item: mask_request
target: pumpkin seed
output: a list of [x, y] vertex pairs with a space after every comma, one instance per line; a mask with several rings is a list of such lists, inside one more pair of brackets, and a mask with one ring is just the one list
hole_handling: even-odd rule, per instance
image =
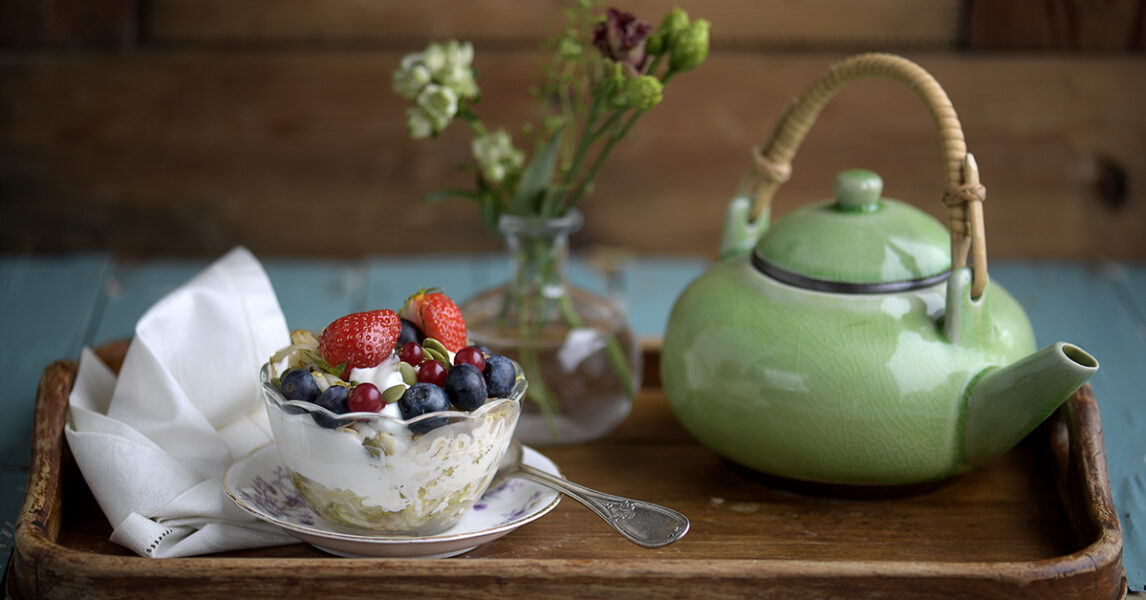
[[424, 351], [431, 350], [437, 352], [442, 357], [447, 360], [440, 360], [445, 366], [450, 366], [448, 349], [439, 341], [433, 338], [426, 338], [423, 342], [423, 347]]
[[389, 387], [382, 393], [382, 399], [388, 404], [398, 402], [403, 395], [406, 389], [406, 386], [400, 384]]
[[418, 382], [417, 378], [417, 374], [413, 366], [405, 362], [399, 362], [398, 369], [400, 372], [404, 383], [411, 386]]
[[435, 360], [443, 364], [448, 369], [450, 365], [448, 358], [448, 355], [442, 353], [435, 349], [427, 347], [423, 349], [426, 356], [430, 359]]

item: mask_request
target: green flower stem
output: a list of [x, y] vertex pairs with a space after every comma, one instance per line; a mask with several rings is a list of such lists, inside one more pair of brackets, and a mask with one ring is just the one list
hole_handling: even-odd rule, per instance
[[[562, 213], [576, 206], [588, 186], [595, 178], [597, 172], [617, 142], [626, 137], [640, 115], [641, 111], [632, 111], [628, 120], [620, 129], [615, 128], [623, 119], [625, 114], [631, 112], [626, 108], [615, 110], [598, 126], [594, 127], [600, 117], [605, 93], [593, 94], [594, 100], [584, 124], [577, 149], [567, 173], [565, 187], [570, 188], [590, 150], [606, 133], [610, 133], [609, 140], [586, 175], [567, 197], [561, 211]], [[662, 54], [655, 57], [646, 72], [653, 73], [666, 55]], [[660, 80], [663, 86], [677, 73], [670, 68]], [[550, 204], [542, 214], [546, 217], [555, 217]]]
[[621, 119], [628, 109], [626, 107], [621, 109], [617, 110], [604, 121], [599, 128], [592, 132], [592, 142], [594, 143], [602, 137], [605, 134], [612, 130]]
[[594, 96], [594, 100], [583, 125], [579, 144], [568, 171], [567, 183], [578, 170], [592, 144], [592, 140], [590, 133], [597, 119], [600, 115], [603, 101], [600, 94]]
[[575, 103], [570, 85], [567, 83], [573, 79], [573, 75], [576, 68], [575, 64], [570, 63], [565, 65], [564, 72], [561, 78], [563, 84], [559, 86], [559, 99], [561, 106], [562, 112], [566, 119], [571, 120], [575, 118]]
[[458, 108], [457, 117], [461, 119], [467, 123], [476, 136], [480, 137], [487, 135], [487, 130], [477, 114], [467, 106], [462, 106]]
[[[601, 94], [595, 94], [593, 103], [583, 125], [578, 145], [566, 174], [564, 186], [567, 190], [581, 167], [586, 155], [596, 139], [593, 134], [593, 127], [600, 115], [603, 102]], [[547, 202], [541, 215], [545, 218], [553, 218], [567, 210], [567, 200], [564, 210], [555, 210], [554, 204], [560, 199], [555, 195], [551, 197], [552, 202]]]
[[[662, 61], [668, 54], [667, 52], [663, 52], [663, 53], [656, 55], [653, 60], [648, 67], [644, 72], [647, 74], [654, 74], [657, 68]], [[662, 78], [662, 84], [668, 80], [663, 78]]]
[[[568, 198], [567, 209], [571, 209], [577, 205], [589, 184], [594, 180], [597, 173], [612, 149], [619, 141], [625, 137], [641, 113], [633, 110], [633, 113], [625, 124], [618, 129], [614, 126], [606, 143], [584, 177], [580, 181]], [[627, 112], [623, 110], [614, 114], [609, 120], [615, 125], [614, 117], [618, 122], [620, 116]]]
[[[554, 436], [558, 435], [556, 419], [559, 414], [557, 398], [543, 378], [538, 347], [527, 342], [539, 340], [548, 316], [555, 313], [572, 328], [585, 328], [585, 322], [574, 308], [571, 296], [565, 288], [557, 297], [546, 296], [542, 290], [551, 284], [560, 282], [564, 289], [560, 269], [561, 253], [554, 244], [553, 237], [519, 238], [515, 259], [517, 263], [511, 290], [502, 314], [504, 319], [511, 307], [516, 309], [519, 334], [526, 343], [519, 349], [518, 356], [523, 372], [530, 383], [527, 395], [536, 405]], [[611, 366], [623, 389], [631, 397], [633, 393], [633, 375], [625, 353], [615, 335], [609, 334], [606, 340], [606, 350]]]
[[[627, 394], [631, 397], [634, 392], [632, 383], [633, 379], [632, 374], [627, 362], [625, 354], [615, 335], [610, 334], [606, 343], [608, 355], [616, 374]], [[563, 293], [559, 301], [561, 312], [568, 324], [575, 328], [585, 327], [583, 321], [576, 312], [568, 293]]]
[[[617, 129], [617, 124], [629, 110], [623, 108], [616, 111], [605, 120], [599, 128], [592, 130], [589, 126], [596, 117], [594, 113], [586, 125], [586, 132], [583, 136], [581, 151], [578, 158], [583, 159], [590, 146], [597, 142], [599, 138], [607, 132], [611, 132], [608, 140], [587, 173], [567, 198], [565, 211], [575, 207], [588, 186], [593, 180], [614, 146], [621, 140], [625, 138], [641, 114], [641, 111], [633, 111], [623, 126]], [[655, 57], [646, 72], [653, 73], [665, 55]], [[670, 68], [661, 79], [662, 85], [666, 85], [677, 72]], [[582, 161], [578, 160], [570, 171], [570, 179], [567, 184], [571, 184]], [[595, 109], [600, 101], [599, 96], [593, 105]]]
[[[556, 437], [558, 432], [556, 426], [557, 407], [551, 391], [545, 383], [541, 373], [540, 359], [536, 348], [525, 346], [519, 350], [518, 357], [525, 377], [529, 384], [527, 388], [527, 396], [536, 403], [550, 428], [551, 433]], [[525, 330], [529, 328], [524, 317], [521, 323], [525, 339], [529, 339]]]
[[[517, 251], [514, 285], [511, 294], [517, 310], [519, 332], [523, 340], [535, 340], [539, 338], [544, 322], [543, 300], [535, 283], [548, 281], [555, 269], [555, 261], [544, 240], [522, 240], [527, 247]], [[543, 378], [538, 349], [534, 346], [527, 344], [519, 349], [518, 357], [528, 383], [527, 396], [536, 403], [550, 429], [552, 436], [557, 437], [556, 417], [558, 413], [555, 398]], [[538, 277], [530, 276], [536, 270]], [[522, 263], [530, 266], [521, 267]]]

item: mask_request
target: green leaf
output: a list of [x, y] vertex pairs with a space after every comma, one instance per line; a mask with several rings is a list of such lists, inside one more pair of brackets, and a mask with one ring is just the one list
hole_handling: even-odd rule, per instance
[[449, 198], [464, 198], [479, 201], [481, 200], [481, 194], [470, 190], [458, 189], [446, 189], [427, 195], [422, 201], [426, 203], [434, 203], [442, 201]]
[[508, 212], [517, 215], [528, 215], [541, 199], [542, 194], [546, 192], [550, 183], [556, 162], [563, 126], [557, 128], [549, 140], [534, 156], [523, 172], [516, 191], [508, 206]]
[[541, 208], [541, 216], [545, 218], [553, 218], [558, 217], [558, 207], [565, 195], [569, 190], [568, 186], [559, 185], [549, 188], [542, 199]]

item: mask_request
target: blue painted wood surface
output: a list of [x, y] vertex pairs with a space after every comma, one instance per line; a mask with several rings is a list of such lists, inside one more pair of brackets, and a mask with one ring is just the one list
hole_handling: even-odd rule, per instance
[[[0, 339], [11, 341], [0, 352], [9, 374], [0, 390], [0, 407], [9, 415], [0, 426], [0, 559], [10, 552], [15, 517], [25, 489], [35, 387], [41, 371], [51, 360], [77, 357], [81, 347], [130, 336], [136, 321], [149, 306], [203, 269], [207, 261], [165, 261], [118, 263], [105, 254], [61, 257], [0, 257]], [[1146, 386], [1146, 265], [993, 261], [991, 278], [1009, 290], [1029, 312], [1040, 347], [1060, 340], [1074, 342], [1097, 357], [1102, 366], [1092, 382], [1102, 415], [1113, 494], [1125, 534], [1124, 562], [1132, 590], [1142, 590], [1146, 582], [1146, 415], [1141, 414]], [[409, 293], [421, 286], [439, 286], [458, 299], [504, 281], [509, 269], [500, 255], [458, 255], [431, 257], [372, 257], [354, 261], [270, 259], [263, 261], [290, 326], [318, 329], [337, 316], [364, 308], [398, 307]], [[707, 266], [704, 260], [638, 256], [622, 264], [618, 272], [607, 277], [583, 259], [570, 262], [568, 273], [571, 282], [617, 299], [627, 310], [635, 332], [644, 339], [659, 339], [675, 296]]]
[[0, 408], [5, 416], [0, 422], [0, 522], [0, 557], [7, 558], [12, 542], [16, 518], [26, 487], [35, 395], [40, 374], [49, 363], [60, 358], [76, 357], [90, 335], [104, 297], [103, 287], [108, 277], [111, 262], [107, 256], [77, 256], [60, 259], [25, 258], [0, 258], [0, 339], [4, 340], [0, 355], [7, 376], [0, 388]]

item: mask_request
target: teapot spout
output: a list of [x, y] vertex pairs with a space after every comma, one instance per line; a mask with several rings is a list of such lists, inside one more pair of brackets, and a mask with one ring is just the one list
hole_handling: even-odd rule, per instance
[[1055, 410], [1096, 372], [1099, 366], [1097, 360], [1077, 346], [1059, 342], [1007, 366], [989, 369], [972, 382], [966, 408], [964, 448], [967, 464], [976, 465], [1001, 454], [1015, 445]]

